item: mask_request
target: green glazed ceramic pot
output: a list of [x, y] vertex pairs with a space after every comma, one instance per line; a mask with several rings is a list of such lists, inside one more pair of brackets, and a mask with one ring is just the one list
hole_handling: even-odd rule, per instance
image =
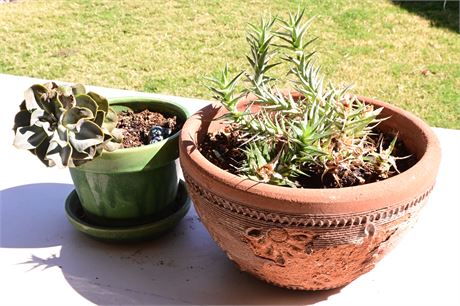
[[[176, 160], [178, 156], [178, 144], [179, 132], [160, 142], [140, 147], [120, 149], [113, 152], [105, 152], [95, 159], [76, 168], [70, 168], [70, 173], [87, 220], [96, 225], [107, 226], [129, 226], [152, 222], [160, 216], [167, 216], [169, 211], [173, 214], [175, 201], [178, 192], [179, 180], [176, 167]], [[188, 111], [181, 106], [169, 101], [142, 97], [127, 97], [108, 100], [115, 110], [127, 107], [135, 111], [141, 111], [147, 109], [171, 116], [176, 116], [178, 120], [185, 121], [188, 116]]]

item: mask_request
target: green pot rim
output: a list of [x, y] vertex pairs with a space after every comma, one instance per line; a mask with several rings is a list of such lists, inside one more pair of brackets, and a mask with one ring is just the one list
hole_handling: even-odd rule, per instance
[[[171, 136], [157, 143], [130, 148], [124, 148], [111, 152], [104, 152], [99, 156], [93, 160], [75, 168], [79, 170], [91, 172], [99, 172], [104, 173], [113, 171], [112, 163], [120, 162], [120, 168], [117, 172], [139, 171], [147, 167], [160, 167], [178, 158], [178, 142], [181, 129]], [[168, 99], [162, 98], [127, 96], [108, 99], [110, 105], [120, 105], [134, 103], [140, 103], [153, 104], [157, 103], [172, 106], [173, 112], [182, 118], [185, 122], [190, 115], [189, 111], [183, 106], [174, 101]], [[155, 158], [155, 164], [151, 163], [153, 158]], [[130, 166], [123, 166], [126, 164]], [[158, 154], [160, 151], [162, 154]]]

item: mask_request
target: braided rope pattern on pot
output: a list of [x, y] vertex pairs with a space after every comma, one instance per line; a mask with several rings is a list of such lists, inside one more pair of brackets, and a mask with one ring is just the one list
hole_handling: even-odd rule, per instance
[[206, 200], [232, 212], [257, 220], [291, 226], [321, 228], [358, 226], [371, 222], [385, 223], [391, 221], [400, 217], [408, 211], [413, 209], [425, 200], [432, 190], [433, 186], [420, 196], [407, 203], [398, 203], [392, 206], [379, 210], [350, 215], [314, 215], [304, 214], [300, 216], [264, 210], [256, 210], [239, 203], [224, 198], [208, 190], [195, 181], [191, 176], [184, 172], [184, 176], [189, 188], [193, 192]]

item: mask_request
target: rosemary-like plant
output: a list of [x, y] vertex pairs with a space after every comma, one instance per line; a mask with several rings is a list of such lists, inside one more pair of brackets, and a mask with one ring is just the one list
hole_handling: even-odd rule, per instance
[[[259, 24], [250, 24], [247, 37], [250, 50], [247, 58], [250, 67], [249, 72], [243, 71], [231, 78], [227, 64], [219, 76], [208, 78], [211, 83], [209, 87], [228, 111], [225, 117], [239, 136], [240, 150], [245, 157], [242, 162], [232, 164], [238, 174], [260, 182], [297, 187], [305, 187], [304, 181], [313, 176], [320, 177], [325, 186], [341, 187], [361, 184], [386, 178], [398, 172], [396, 158], [391, 154], [396, 144], [396, 136], [385, 149], [383, 135], [375, 135], [374, 129], [382, 119], [377, 118], [383, 109], [374, 109], [372, 105], [365, 104], [349, 93], [349, 87], [340, 90], [335, 88], [330, 82], [325, 82], [320, 66], [315, 63], [315, 52], [308, 49], [317, 38], [308, 39], [307, 35], [312, 19], [304, 21], [305, 12], [301, 10], [289, 15], [286, 20], [275, 17], [268, 20], [262, 19]], [[281, 91], [277, 85], [280, 80], [268, 75], [271, 69], [280, 64], [284, 64], [292, 86], [292, 91]], [[252, 103], [244, 105], [240, 104], [241, 98], [251, 93], [256, 96]], [[246, 86], [239, 86], [242, 80], [246, 81]]]

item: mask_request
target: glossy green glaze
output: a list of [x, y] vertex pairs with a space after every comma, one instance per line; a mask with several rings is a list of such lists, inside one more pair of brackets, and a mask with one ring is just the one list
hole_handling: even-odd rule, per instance
[[82, 207], [76, 192], [72, 191], [66, 199], [65, 207], [67, 217], [71, 224], [79, 231], [96, 239], [111, 242], [136, 242], [156, 237], [172, 229], [185, 215], [190, 208], [191, 202], [184, 184], [182, 180], [179, 184], [178, 195], [170, 212], [159, 215], [154, 219], [147, 223], [138, 225], [117, 227], [111, 226], [96, 226], [92, 222], [88, 222], [86, 214], [82, 211]]
[[[148, 223], [157, 216], [167, 211], [174, 201], [177, 195], [179, 181], [176, 166], [178, 155], [179, 132], [156, 144], [133, 148], [120, 149], [113, 152], [105, 152], [94, 160], [76, 168], [69, 168], [80, 201], [87, 218], [94, 224], [108, 226], [129, 226], [137, 224]], [[126, 106], [138, 112], [148, 107], [149, 110], [177, 116], [179, 120], [185, 121], [188, 115], [187, 109], [166, 100], [137, 97], [127, 97], [108, 100], [112, 106]]]

